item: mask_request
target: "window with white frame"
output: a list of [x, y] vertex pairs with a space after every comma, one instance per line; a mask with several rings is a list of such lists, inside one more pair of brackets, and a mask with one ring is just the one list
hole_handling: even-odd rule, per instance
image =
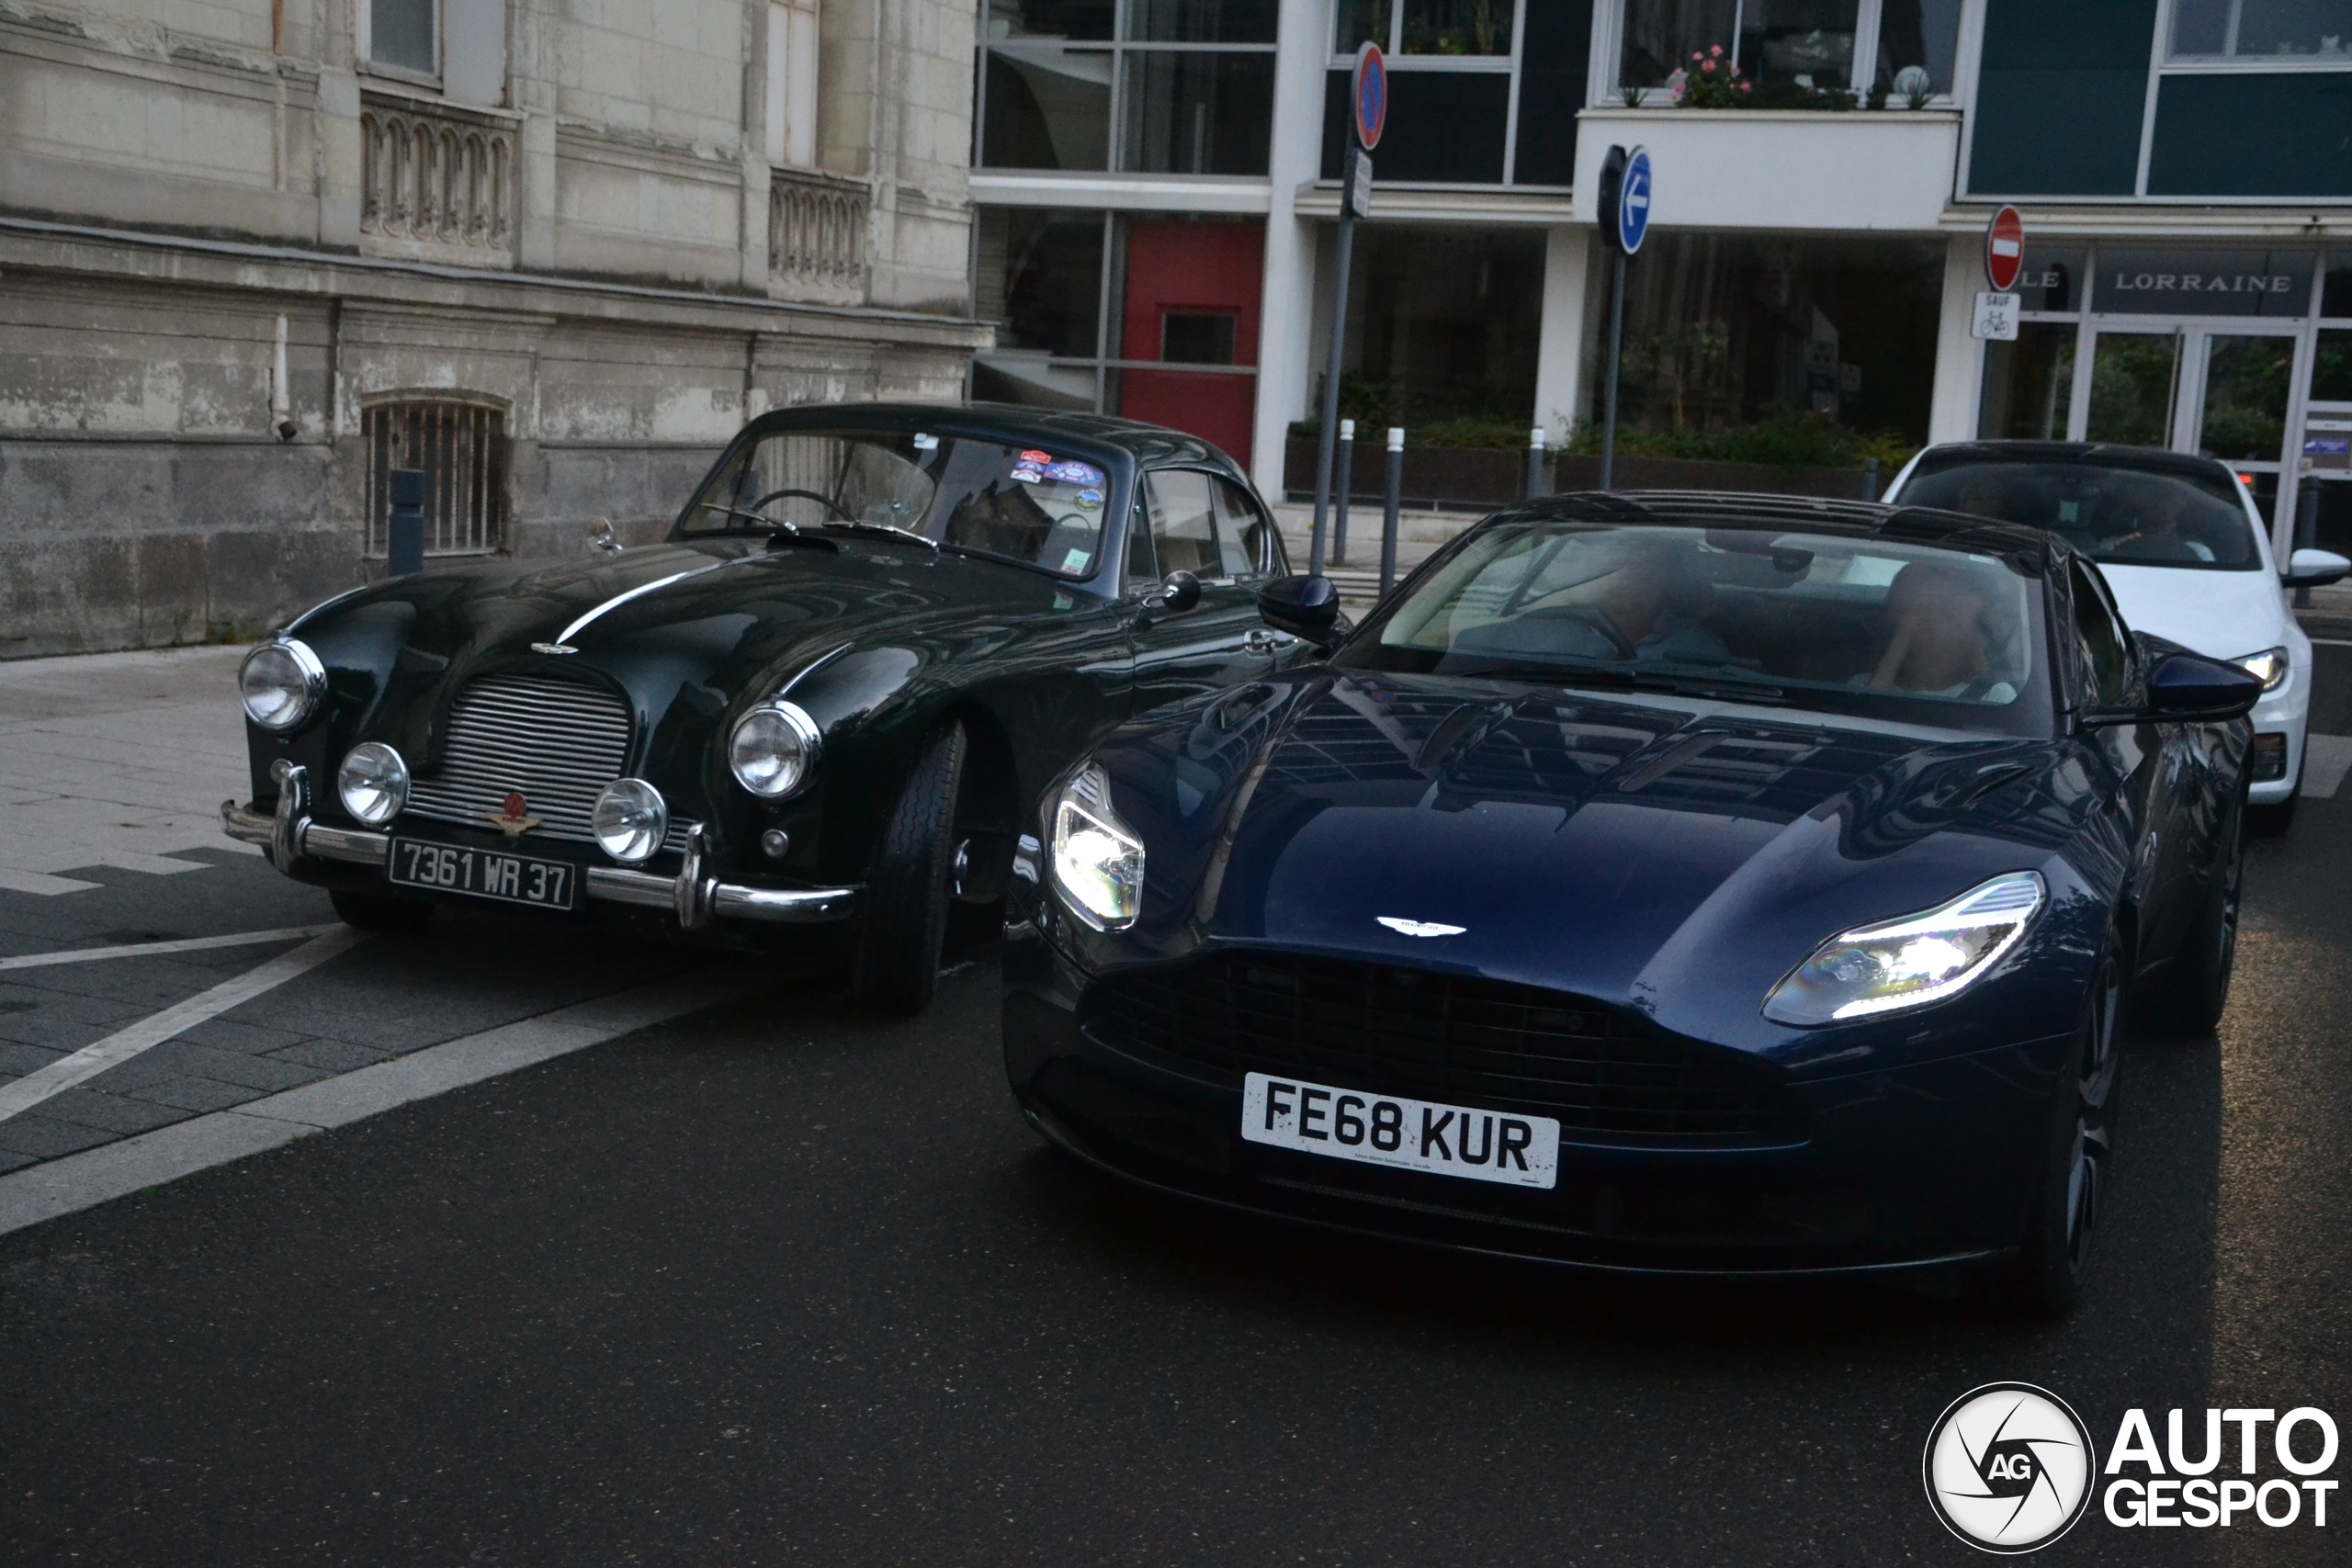
[[795, 0], [769, 6], [765, 130], [766, 155], [772, 164], [812, 168], [817, 163], [817, 115], [819, 86], [819, 13], [817, 0]]
[[1687, 71], [1735, 69], [1752, 86], [1757, 107], [1798, 107], [1818, 95], [1884, 95], [1919, 104], [1951, 93], [1957, 62], [1962, 0], [1623, 0], [1618, 40], [1617, 85], [1623, 91], [1669, 96]]
[[2273, 65], [2281, 62], [2352, 64], [2352, 0], [2175, 0], [2169, 53], [2174, 61], [2245, 60]]
[[359, 12], [362, 26], [360, 54], [368, 66], [426, 77], [438, 77], [440, 67], [440, 0], [364, 0]]

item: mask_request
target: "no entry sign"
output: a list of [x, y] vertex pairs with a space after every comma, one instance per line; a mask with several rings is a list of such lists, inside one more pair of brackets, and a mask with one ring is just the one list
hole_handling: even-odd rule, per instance
[[1382, 134], [1387, 105], [1387, 86], [1384, 54], [1377, 45], [1367, 41], [1360, 47], [1352, 73], [1351, 99], [1353, 134], [1357, 144], [1368, 152], [1375, 149]]
[[1985, 244], [1985, 269], [1991, 290], [1996, 293], [2007, 293], [2011, 291], [2021, 271], [2023, 255], [2023, 230], [2021, 217], [2014, 207], [2005, 205], [1994, 214], [1987, 227]]

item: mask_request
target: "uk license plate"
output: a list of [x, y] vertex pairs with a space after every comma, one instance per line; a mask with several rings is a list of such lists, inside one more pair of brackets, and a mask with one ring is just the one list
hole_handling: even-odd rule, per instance
[[1253, 1071], [1245, 1079], [1241, 1133], [1247, 1141], [1315, 1155], [1456, 1178], [1544, 1189], [1556, 1187], [1560, 1125], [1555, 1119], [1496, 1112], [1280, 1078]]
[[390, 841], [387, 868], [388, 880], [397, 885], [438, 892], [461, 894], [556, 910], [571, 910], [575, 902], [577, 868], [568, 863], [397, 837]]

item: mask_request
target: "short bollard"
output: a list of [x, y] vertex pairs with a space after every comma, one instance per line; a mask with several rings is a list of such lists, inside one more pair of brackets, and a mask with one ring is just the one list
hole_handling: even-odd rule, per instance
[[1385, 598], [1395, 585], [1399, 527], [1402, 469], [1405, 431], [1399, 427], [1389, 427], [1386, 434], [1386, 469], [1379, 593]]
[[1878, 457], [1874, 456], [1866, 458], [1863, 469], [1861, 498], [1865, 502], [1873, 502], [1878, 500], [1880, 466]]
[[1351, 419], [1341, 419], [1339, 427], [1337, 463], [1337, 479], [1334, 491], [1333, 544], [1331, 565], [1345, 566], [1355, 422]]
[[424, 569], [424, 536], [426, 474], [420, 469], [394, 468], [389, 473], [390, 512], [388, 536], [388, 571], [393, 578], [419, 574]]
[[1532, 500], [1549, 493], [1550, 488], [1544, 472], [1546, 449], [1546, 433], [1541, 426], [1531, 429], [1525, 496]]

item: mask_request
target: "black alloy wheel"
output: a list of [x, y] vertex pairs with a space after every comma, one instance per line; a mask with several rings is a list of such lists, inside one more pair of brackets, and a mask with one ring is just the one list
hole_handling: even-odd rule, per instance
[[2053, 1096], [2040, 1198], [2017, 1256], [2001, 1269], [1996, 1292], [2006, 1307], [2032, 1319], [2050, 1321], [2066, 1316], [2075, 1303], [2096, 1244], [2111, 1176], [2112, 1129], [2121, 1067], [2123, 987], [2117, 944], [2110, 942], [2096, 970], [2069, 1069]]
[[2240, 921], [2244, 857], [2243, 835], [2233, 833], [2225, 858], [2214, 873], [2212, 885], [2158, 1001], [2158, 1010], [2150, 1021], [2167, 1033], [2191, 1037], [2211, 1034], [2218, 1026], [2225, 1010], [2230, 988]]
[[406, 933], [420, 931], [430, 922], [435, 908], [428, 900], [342, 889], [329, 889], [330, 902], [338, 919], [347, 925], [370, 932]]
[[968, 746], [964, 727], [952, 721], [933, 736], [893, 809], [863, 893], [851, 974], [853, 994], [859, 1002], [893, 1013], [911, 1016], [928, 1005], [934, 992], [947, 920], [956, 849], [953, 823]]

